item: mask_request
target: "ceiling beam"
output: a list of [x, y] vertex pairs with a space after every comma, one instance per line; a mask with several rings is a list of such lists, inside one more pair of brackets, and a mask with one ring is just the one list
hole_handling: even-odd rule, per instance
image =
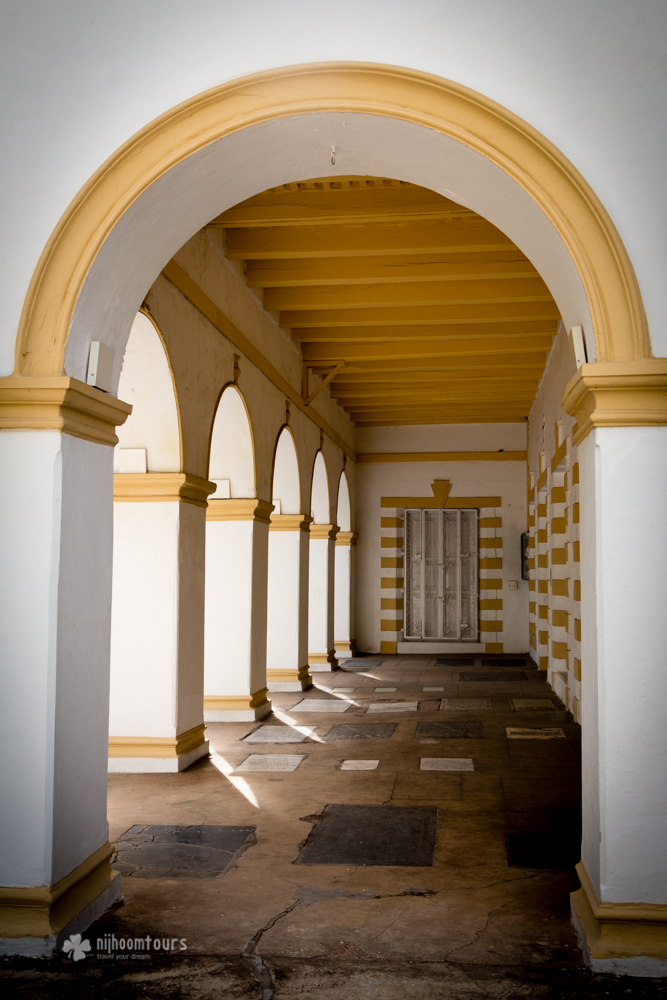
[[303, 349], [304, 359], [309, 363], [315, 363], [362, 360], [386, 359], [399, 360], [415, 358], [482, 355], [489, 354], [519, 354], [541, 348], [546, 352], [551, 348], [551, 337], [541, 337], [523, 338], [518, 337], [505, 339], [497, 338], [486, 338], [428, 341], [415, 340], [408, 343], [394, 342], [363, 344], [330, 345], [326, 344], [304, 344]]
[[361, 326], [383, 324], [394, 325], [468, 323], [521, 321], [528, 319], [557, 321], [560, 317], [555, 303], [547, 301], [538, 302], [494, 303], [455, 305], [422, 305], [367, 308], [353, 308], [281, 311], [280, 316], [280, 325], [288, 328], [305, 327]]
[[339, 224], [334, 226], [316, 225], [257, 228], [227, 228], [225, 234], [225, 253], [229, 259], [260, 259], [353, 256], [364, 254], [383, 255], [395, 253], [414, 253], [506, 250], [514, 247], [510, 239], [485, 219], [474, 216], [413, 222], [381, 222], [358, 225]]
[[295, 327], [291, 335], [296, 342], [367, 342], [393, 340], [402, 341], [416, 339], [449, 339], [459, 337], [495, 336], [502, 337], [544, 335], [554, 336], [557, 331], [557, 322], [552, 319], [528, 319], [483, 323], [396, 325], [387, 324], [355, 327], [346, 326], [336, 327]]

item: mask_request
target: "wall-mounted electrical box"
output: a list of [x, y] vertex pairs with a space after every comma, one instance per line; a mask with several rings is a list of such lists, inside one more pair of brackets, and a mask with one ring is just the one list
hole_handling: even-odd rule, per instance
[[582, 365], [588, 361], [585, 337], [582, 326], [573, 326], [571, 330], [571, 335], [577, 369], [579, 369]]
[[108, 393], [112, 391], [112, 382], [114, 355], [113, 349], [98, 341], [91, 341], [86, 383]]

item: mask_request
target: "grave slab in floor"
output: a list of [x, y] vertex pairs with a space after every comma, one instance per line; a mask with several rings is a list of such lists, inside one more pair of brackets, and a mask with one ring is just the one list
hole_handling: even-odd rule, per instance
[[341, 713], [346, 711], [354, 704], [350, 701], [335, 699], [304, 699], [292, 708], [290, 711], [299, 713], [326, 712], [330, 712]]
[[441, 757], [437, 758], [421, 758], [420, 763], [420, 770], [425, 771], [474, 771], [474, 767], [473, 760], [468, 758], [448, 758]]
[[398, 807], [328, 804], [312, 830], [299, 854], [297, 864], [314, 865], [427, 867], [433, 864], [437, 822], [437, 809], [430, 807]]
[[243, 848], [255, 843], [255, 827], [190, 825], [183, 827], [164, 825], [143, 826], [138, 824], [125, 831], [117, 845], [112, 866], [123, 875], [145, 878], [212, 879], [221, 876]]
[[527, 680], [525, 673], [517, 671], [512, 671], [506, 670], [492, 673], [486, 672], [465, 672], [460, 674], [459, 682], [473, 682], [484, 683], [507, 682], [518, 682]]
[[483, 738], [482, 724], [478, 722], [419, 722], [414, 733], [416, 738], [457, 739], [468, 738], [479, 739]]
[[285, 755], [263, 754], [253, 754], [248, 757], [233, 770], [236, 772], [281, 772], [285, 771], [290, 772], [295, 770], [300, 765], [304, 758], [304, 755]]
[[241, 739], [246, 743], [301, 743], [308, 739], [308, 736], [314, 731], [314, 727], [302, 727], [295, 729], [287, 726], [267, 725], [263, 725], [246, 736]]
[[538, 740], [565, 739], [565, 732], [560, 728], [534, 728], [506, 727], [507, 739], [531, 739]]
[[450, 698], [442, 699], [440, 707], [442, 711], [489, 711], [493, 709], [490, 700], [486, 698], [464, 698]]
[[363, 759], [349, 759], [343, 761], [341, 765], [341, 770], [346, 771], [375, 770], [379, 767], [379, 760]]
[[376, 724], [367, 723], [355, 725], [349, 724], [334, 726], [323, 739], [326, 743], [341, 740], [382, 739], [389, 739], [396, 728], [396, 724], [392, 723]]
[[367, 710], [368, 713], [382, 713], [405, 712], [418, 711], [418, 702], [397, 702], [389, 703], [380, 702], [370, 704]]
[[510, 707], [513, 711], [556, 711], [556, 707], [550, 699], [540, 699], [522, 698], [513, 699], [508, 699]]

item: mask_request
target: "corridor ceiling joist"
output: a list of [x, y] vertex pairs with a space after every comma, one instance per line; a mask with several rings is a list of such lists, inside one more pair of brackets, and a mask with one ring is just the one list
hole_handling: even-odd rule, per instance
[[560, 317], [549, 290], [529, 260], [504, 234], [481, 216], [425, 188], [389, 178], [342, 177], [287, 184], [269, 190], [230, 209], [209, 224], [224, 229], [227, 258], [242, 261], [247, 284], [262, 291], [264, 305], [301, 346], [305, 364], [321, 377], [345, 363], [330, 383], [331, 394], [359, 426], [417, 423], [523, 421], [529, 414]]

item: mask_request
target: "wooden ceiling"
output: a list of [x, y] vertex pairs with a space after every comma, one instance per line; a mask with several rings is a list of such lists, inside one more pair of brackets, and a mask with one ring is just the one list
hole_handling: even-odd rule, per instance
[[460, 422], [522, 422], [529, 414], [560, 317], [552, 295], [529, 260], [501, 231], [477, 214], [425, 188], [392, 179], [369, 177], [338, 177], [283, 185], [247, 200], [214, 219], [210, 225], [224, 228], [227, 257], [242, 262], [248, 286], [262, 290], [264, 305], [302, 348], [305, 367], [329, 380], [331, 394], [359, 426]]

